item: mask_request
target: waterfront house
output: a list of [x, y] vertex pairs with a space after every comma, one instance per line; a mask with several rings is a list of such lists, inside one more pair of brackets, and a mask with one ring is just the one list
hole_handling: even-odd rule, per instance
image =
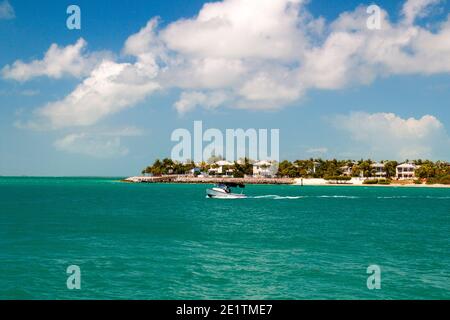
[[343, 176], [353, 176], [354, 171], [353, 170], [355, 166], [357, 166], [358, 163], [354, 161], [349, 161], [351, 162], [346, 162], [348, 163], [344, 166], [340, 167], [340, 169], [342, 173]]
[[342, 172], [342, 175], [347, 176], [352, 176], [352, 172], [353, 166], [345, 165], [347, 166], [344, 166], [340, 168]]
[[220, 161], [215, 162], [208, 171], [209, 174], [224, 175], [233, 175], [234, 170], [232, 167], [235, 165], [233, 164], [235, 163], [224, 160], [220, 160]]
[[253, 164], [253, 176], [256, 177], [273, 177], [274, 175], [273, 163], [269, 161], [260, 161]]
[[405, 163], [398, 165], [396, 168], [396, 177], [398, 180], [402, 180], [415, 179], [415, 170], [419, 167], [414, 164], [410, 163]]
[[384, 178], [387, 176], [387, 172], [385, 170], [385, 165], [382, 163], [372, 163], [371, 166], [374, 172], [374, 176], [377, 178]]

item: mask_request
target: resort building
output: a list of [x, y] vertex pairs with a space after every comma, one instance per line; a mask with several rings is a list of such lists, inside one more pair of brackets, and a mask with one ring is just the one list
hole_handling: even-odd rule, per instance
[[224, 160], [216, 161], [208, 171], [208, 174], [225, 175], [233, 175], [234, 169], [232, 168], [230, 168], [234, 166], [234, 164], [235, 163]]
[[260, 161], [253, 164], [253, 176], [256, 177], [273, 177], [274, 175], [273, 163], [272, 163], [268, 161]]
[[345, 165], [347, 166], [344, 166], [340, 168], [342, 172], [342, 175], [347, 176], [352, 176], [352, 172], [353, 166]]
[[385, 165], [382, 163], [374, 163], [370, 165], [373, 168], [374, 172], [374, 176], [377, 178], [383, 178], [387, 176], [387, 172], [385, 170]]
[[404, 163], [402, 164], [397, 166], [396, 169], [396, 177], [398, 180], [402, 180], [415, 179], [415, 171], [418, 167], [414, 164], [410, 163]]

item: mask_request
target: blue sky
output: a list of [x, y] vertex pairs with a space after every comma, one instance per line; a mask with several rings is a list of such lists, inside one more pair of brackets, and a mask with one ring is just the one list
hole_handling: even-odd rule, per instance
[[[391, 159], [424, 158], [450, 160], [450, 107], [450, 43], [449, 2], [435, 0], [375, 1], [382, 10], [380, 30], [368, 30], [365, 23], [368, 15], [364, 10], [373, 2], [312, 0], [305, 3], [299, 0], [262, 0], [255, 8], [255, 1], [227, 0], [203, 7], [205, 1], [38, 1], [0, 0], [0, 175], [106, 175], [115, 176], [135, 174], [156, 158], [169, 156], [174, 143], [169, 138], [175, 128], [192, 129], [194, 120], [202, 120], [204, 128], [275, 128], [280, 129], [280, 157], [290, 159], [317, 157]], [[81, 7], [81, 30], [68, 30], [66, 9], [71, 3]]]

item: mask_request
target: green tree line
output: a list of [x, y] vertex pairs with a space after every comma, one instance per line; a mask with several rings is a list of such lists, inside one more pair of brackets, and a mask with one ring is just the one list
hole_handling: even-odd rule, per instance
[[[322, 178], [345, 181], [343, 180], [344, 173], [352, 177], [375, 177], [376, 169], [372, 166], [375, 162], [370, 159], [362, 159], [358, 161], [350, 160], [340, 160], [334, 159], [328, 160], [311, 158], [304, 160], [298, 160], [292, 161], [284, 160], [278, 164], [278, 169], [277, 176], [281, 177], [300, 178]], [[185, 163], [176, 162], [168, 158], [155, 160], [153, 164], [143, 169], [141, 173], [157, 176], [171, 174], [186, 174], [195, 168], [200, 169], [195, 173], [206, 172], [211, 168], [217, 168], [215, 161], [223, 159], [219, 156], [197, 165], [192, 160]], [[416, 178], [424, 180], [430, 183], [443, 183], [450, 184], [450, 163], [442, 161], [434, 161], [420, 159], [407, 162], [416, 164], [418, 167], [415, 172]], [[253, 174], [253, 162], [246, 158], [239, 162], [235, 162], [233, 166], [224, 168], [224, 170], [232, 168], [234, 177], [242, 177]], [[385, 178], [392, 179], [396, 177], [396, 168], [400, 162], [389, 160], [381, 161], [384, 165], [383, 171], [387, 172]], [[347, 166], [349, 172], [344, 172]]]

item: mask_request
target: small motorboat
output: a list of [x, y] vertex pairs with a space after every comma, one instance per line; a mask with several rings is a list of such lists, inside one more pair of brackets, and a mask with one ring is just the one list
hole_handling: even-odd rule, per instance
[[243, 189], [245, 186], [244, 184], [232, 183], [219, 183], [221, 184], [216, 184], [213, 188], [205, 190], [208, 198], [230, 199], [240, 199], [247, 198], [247, 196], [241, 192], [242, 193], [232, 193], [231, 188], [236, 188], [238, 187]]

